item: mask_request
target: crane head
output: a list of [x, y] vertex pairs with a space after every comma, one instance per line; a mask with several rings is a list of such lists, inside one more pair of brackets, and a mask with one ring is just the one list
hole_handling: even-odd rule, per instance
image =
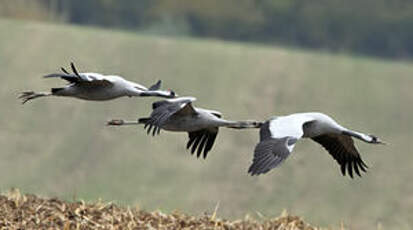
[[372, 138], [371, 139], [370, 143], [375, 144], [381, 144], [386, 145], [387, 143], [383, 141], [376, 136], [372, 135], [368, 135]]

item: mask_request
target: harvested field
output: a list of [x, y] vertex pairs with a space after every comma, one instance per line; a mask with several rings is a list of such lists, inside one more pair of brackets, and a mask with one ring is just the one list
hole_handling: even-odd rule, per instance
[[215, 213], [212, 215], [205, 215], [197, 217], [179, 213], [165, 214], [159, 211], [149, 212], [143, 211], [136, 208], [123, 207], [110, 203], [86, 203], [82, 201], [76, 202], [68, 202], [54, 198], [42, 198], [35, 195], [23, 195], [18, 190], [14, 190], [0, 196], [0, 228], [3, 229], [116, 229], [266, 229], [289, 230], [307, 230], [320, 229], [311, 226], [298, 217], [285, 214], [277, 218], [261, 221], [246, 217], [242, 220], [230, 221], [216, 217]]

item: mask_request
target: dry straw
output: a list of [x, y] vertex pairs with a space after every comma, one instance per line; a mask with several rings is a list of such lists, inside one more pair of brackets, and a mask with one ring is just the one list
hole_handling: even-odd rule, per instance
[[76, 202], [67, 202], [54, 198], [48, 199], [38, 197], [34, 195], [23, 195], [17, 190], [12, 190], [7, 193], [0, 196], [0, 229], [111, 229], [243, 229], [248, 230], [263, 229], [286, 230], [309, 230], [318, 229], [303, 222], [299, 217], [293, 216], [283, 213], [280, 217], [263, 221], [257, 221], [249, 217], [242, 220], [230, 221], [218, 218], [215, 211], [212, 216], [205, 215], [197, 217], [179, 213], [165, 214], [158, 211], [152, 212], [143, 211], [136, 208], [129, 208], [123, 207], [110, 203], [86, 203], [82, 201]]

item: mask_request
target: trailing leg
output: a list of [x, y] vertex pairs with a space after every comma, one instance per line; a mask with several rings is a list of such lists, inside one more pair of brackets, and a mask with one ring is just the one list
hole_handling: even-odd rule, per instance
[[33, 91], [26, 91], [19, 94], [18, 99], [22, 99], [22, 104], [24, 104], [28, 101], [33, 99], [46, 96], [50, 96], [54, 94], [50, 92], [39, 92], [37, 93]]

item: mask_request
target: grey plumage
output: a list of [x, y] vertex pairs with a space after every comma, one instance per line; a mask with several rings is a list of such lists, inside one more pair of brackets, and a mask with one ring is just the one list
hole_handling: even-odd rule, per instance
[[343, 175], [347, 174], [353, 179], [353, 172], [361, 177], [361, 171], [366, 172], [367, 166], [362, 159], [358, 151], [355, 147], [352, 137], [354, 137], [368, 143], [377, 144], [382, 144], [381, 140], [374, 136], [361, 133], [344, 128], [327, 115], [320, 113], [299, 113], [278, 117], [274, 117], [263, 124], [260, 130], [260, 142], [255, 146], [253, 161], [248, 171], [251, 175], [259, 175], [265, 173], [278, 166], [290, 155], [297, 141], [301, 138], [309, 138], [322, 145], [337, 162]]
[[153, 126], [154, 130], [158, 129], [159, 130], [164, 126], [166, 122], [170, 117], [174, 115], [179, 116], [179, 114], [182, 116], [194, 114], [196, 113], [191, 104], [193, 100], [190, 98], [184, 98], [183, 100], [175, 101], [171, 102], [166, 100], [158, 102], [154, 102], [152, 106], [153, 110], [150, 116], [146, 122], [144, 128], [148, 128], [148, 134]]
[[187, 132], [189, 139], [187, 143], [187, 149], [190, 149], [191, 154], [196, 154], [197, 158], [203, 155], [204, 159], [207, 157], [208, 153], [212, 148], [218, 134], [219, 127], [240, 128], [257, 128], [260, 126], [259, 122], [251, 121], [228, 121], [221, 118], [221, 113], [217, 111], [198, 108], [192, 106], [192, 102], [196, 100], [194, 97], [182, 97], [180, 98], [159, 101], [152, 103], [152, 108], [153, 110], [150, 117], [138, 119], [138, 123], [144, 124], [144, 127], [148, 134], [154, 135], [159, 134], [161, 129], [170, 131]]
[[[276, 167], [282, 162], [289, 156], [290, 152], [287, 148], [287, 143], [291, 137], [286, 137], [278, 139], [271, 138], [270, 126], [270, 121], [266, 121], [260, 128], [260, 142], [256, 146], [254, 152], [253, 164], [249, 167], [248, 172], [252, 175], [258, 175], [266, 173], [272, 169]], [[294, 145], [297, 139], [293, 138], [294, 142], [290, 142], [290, 145]]]
[[254, 155], [253, 162], [248, 171], [252, 175], [258, 175], [266, 173], [272, 169], [276, 167], [287, 158], [290, 154], [290, 152], [286, 146], [288, 141], [289, 137], [278, 139], [268, 139], [260, 141], [256, 146], [254, 151]]
[[23, 104], [30, 100], [41, 97], [48, 96], [60, 96], [73, 97], [85, 100], [93, 100], [98, 101], [109, 100], [125, 96], [131, 97], [136, 96], [155, 96], [169, 98], [173, 98], [177, 96], [174, 92], [170, 90], [166, 91], [160, 90], [161, 84], [160, 80], [149, 88], [149, 89], [136, 83], [126, 80], [120, 76], [110, 75], [104, 75], [97, 73], [79, 73], [74, 64], [71, 63], [72, 74], [62, 67], [61, 69], [63, 73], [54, 73], [43, 76], [45, 78], [60, 78], [69, 82], [69, 84], [63, 87], [57, 88], [60, 90], [53, 90], [50, 92], [41, 92], [37, 93], [32, 91], [26, 91], [20, 94], [19, 97], [22, 101]]

